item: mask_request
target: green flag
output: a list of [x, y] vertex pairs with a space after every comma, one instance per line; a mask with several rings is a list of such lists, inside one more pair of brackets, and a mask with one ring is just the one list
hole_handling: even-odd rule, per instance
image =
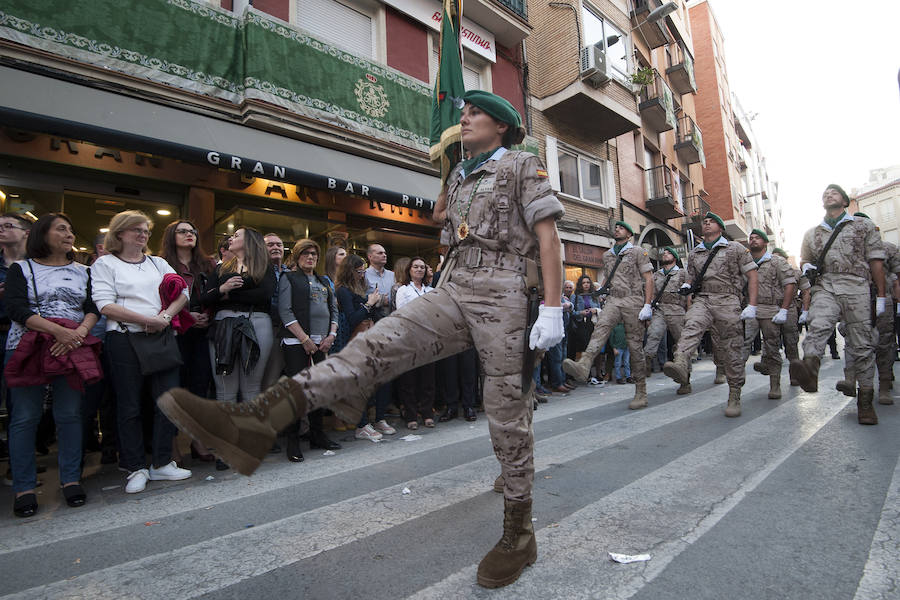
[[465, 90], [462, 74], [462, 51], [459, 37], [461, 18], [461, 0], [443, 0], [439, 53], [439, 67], [433, 94], [430, 145], [430, 159], [435, 166], [440, 165], [442, 182], [446, 180], [447, 175], [461, 158], [460, 137], [460, 127], [459, 123]]

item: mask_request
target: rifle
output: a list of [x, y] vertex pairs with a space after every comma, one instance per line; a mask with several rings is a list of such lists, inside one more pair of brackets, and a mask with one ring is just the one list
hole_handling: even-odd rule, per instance
[[532, 381], [532, 374], [537, 360], [537, 356], [540, 350], [530, 348], [530, 335], [534, 324], [538, 318], [539, 310], [539, 296], [537, 286], [531, 286], [528, 291], [527, 312], [527, 317], [524, 339], [523, 368], [521, 381], [523, 396], [528, 389]]

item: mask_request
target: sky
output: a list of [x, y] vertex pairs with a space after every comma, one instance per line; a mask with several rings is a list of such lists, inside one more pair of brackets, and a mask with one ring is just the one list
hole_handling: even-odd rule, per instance
[[759, 113], [751, 123], [759, 147], [766, 158], [770, 180], [779, 181], [779, 197], [788, 253], [798, 255], [804, 232], [822, 220], [821, 193], [829, 183], [838, 183], [848, 192], [867, 183], [869, 170], [900, 164], [900, 90], [897, 83], [900, 66], [900, 0], [798, 2], [793, 0], [757, 0], [749, 3], [736, 0], [709, 0], [725, 40], [725, 57], [730, 87], [747, 113]]

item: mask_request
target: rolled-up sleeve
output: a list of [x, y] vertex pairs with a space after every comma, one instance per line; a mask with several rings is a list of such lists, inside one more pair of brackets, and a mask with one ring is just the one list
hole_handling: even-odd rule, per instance
[[533, 155], [527, 155], [518, 171], [518, 196], [522, 205], [525, 222], [529, 230], [533, 230], [536, 223], [547, 218], [558, 220], [565, 214], [564, 208], [552, 190], [547, 170], [538, 158]]
[[91, 267], [92, 281], [92, 297], [98, 311], [102, 311], [107, 305], [116, 303], [117, 295], [115, 288], [115, 273], [111, 266], [105, 261], [101, 259], [95, 262]]
[[739, 261], [741, 272], [745, 274], [751, 271], [758, 269], [758, 266], [753, 259], [749, 249], [737, 244], [739, 255]]

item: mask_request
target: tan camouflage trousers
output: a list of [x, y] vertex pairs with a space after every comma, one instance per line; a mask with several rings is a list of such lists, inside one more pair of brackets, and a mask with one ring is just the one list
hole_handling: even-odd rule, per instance
[[788, 317], [786, 322], [781, 326], [784, 346], [785, 355], [789, 361], [799, 358], [798, 346], [799, 342], [799, 334], [798, 313], [796, 308], [793, 304], [788, 310]]
[[700, 343], [705, 332], [709, 329], [712, 337], [715, 365], [723, 365], [729, 387], [742, 387], [745, 380], [745, 373], [742, 349], [744, 336], [740, 318], [741, 306], [736, 296], [710, 295], [699, 295], [685, 314], [685, 321], [677, 351], [685, 353], [690, 357]]
[[874, 347], [874, 336], [871, 324], [870, 299], [868, 293], [837, 294], [821, 286], [816, 286], [816, 290], [813, 294], [809, 310], [808, 332], [803, 343], [803, 356], [821, 357], [833, 329], [838, 322], [843, 322], [845, 341], [845, 356], [847, 366], [852, 365], [860, 388], [872, 389], [875, 372]]
[[[874, 330], [875, 342], [875, 362], [879, 381], [891, 381], [893, 374], [893, 365], [896, 353], [896, 340], [894, 332], [894, 319], [895, 309], [888, 305], [884, 314], [876, 318]], [[850, 372], [855, 372], [855, 365], [848, 353], [845, 357], [845, 368]]]
[[532, 385], [522, 394], [523, 357], [527, 302], [524, 278], [517, 272], [482, 266], [474, 268], [458, 267], [443, 275], [440, 287], [414, 300], [376, 323], [371, 329], [351, 340], [341, 352], [299, 374], [297, 378], [303, 387], [311, 409], [323, 407], [341, 399], [363, 409], [378, 386], [409, 370], [461, 352], [473, 346], [477, 349], [485, 376], [484, 389], [484, 406], [494, 451], [500, 463], [505, 482], [504, 497], [517, 502], [531, 499], [534, 473]]
[[673, 340], [673, 344], [677, 345], [682, 333], [685, 318], [684, 314], [666, 314], [666, 310], [662, 305], [658, 305], [654, 312], [647, 331], [647, 337], [644, 347], [644, 354], [647, 359], [652, 359], [656, 357], [659, 346], [667, 330], [672, 334]]
[[643, 349], [645, 326], [637, 317], [644, 303], [644, 298], [636, 296], [630, 296], [623, 298], [610, 297], [601, 311], [585, 352], [589, 357], [591, 364], [609, 337], [614, 327], [619, 323], [623, 323], [626, 335], [626, 342], [630, 352], [630, 363], [632, 377], [637, 381], [643, 381], [646, 377], [646, 366]]
[[762, 331], [762, 350], [761, 362], [769, 367], [775, 372], [780, 370], [783, 364], [781, 352], [782, 326], [772, 322], [770, 318], [758, 318], [744, 321], [743, 361], [746, 362], [750, 355], [752, 344], [758, 332]]

